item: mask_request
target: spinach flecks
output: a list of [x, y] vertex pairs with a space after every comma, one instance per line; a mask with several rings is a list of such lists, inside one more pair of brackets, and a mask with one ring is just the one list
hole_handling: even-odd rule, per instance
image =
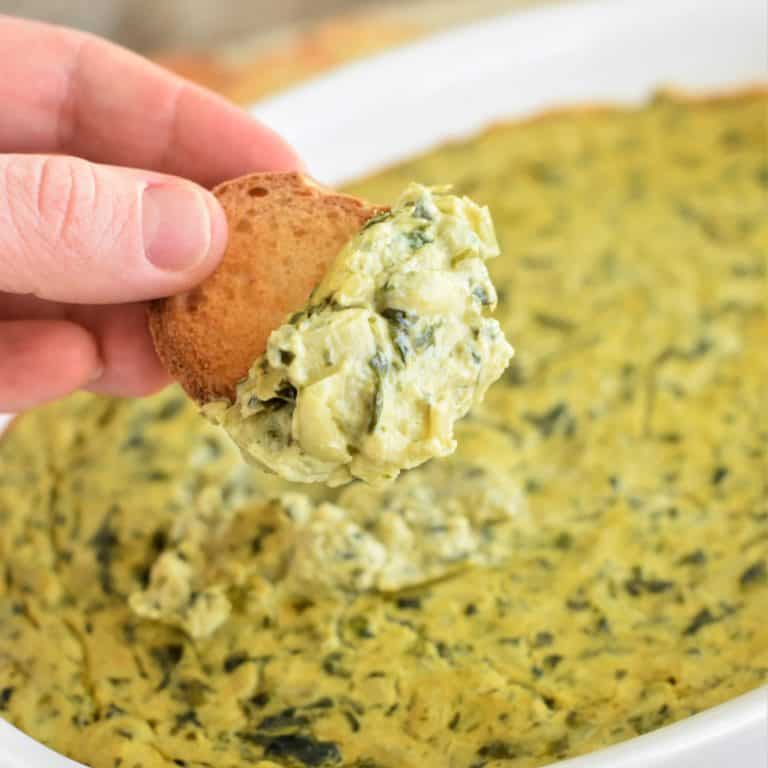
[[297, 393], [295, 386], [288, 382], [284, 382], [276, 392], [276, 398], [289, 403], [293, 403], [296, 401]]
[[402, 361], [405, 363], [411, 350], [409, 336], [401, 331], [397, 330], [392, 332], [393, 343]]
[[574, 323], [562, 317], [545, 313], [536, 313], [533, 318], [535, 322], [545, 328], [563, 333], [571, 333], [576, 327]]
[[513, 760], [521, 755], [520, 751], [510, 743], [505, 741], [497, 740], [488, 743], [481, 747], [477, 753], [479, 757], [497, 760]]
[[707, 626], [718, 622], [720, 619], [711, 612], [708, 608], [704, 608], [695, 615], [683, 631], [683, 636], [692, 636], [698, 633], [703, 628]]
[[185, 408], [186, 403], [184, 398], [174, 398], [165, 403], [158, 411], [155, 418], [160, 421], [165, 421], [173, 419], [177, 415]]
[[401, 329], [406, 330], [410, 329], [417, 320], [417, 316], [404, 310], [390, 307], [382, 309], [380, 314], [390, 323], [394, 326]]
[[745, 569], [740, 576], [739, 582], [742, 587], [747, 587], [768, 581], [768, 571], [766, 565], [766, 561], [762, 560], [754, 563]]
[[366, 230], [375, 225], [379, 223], [387, 220], [393, 217], [393, 213], [390, 211], [384, 211], [380, 213], [375, 215], [369, 219], [362, 227], [362, 231]]
[[226, 658], [223, 665], [224, 671], [228, 674], [230, 674], [250, 660], [249, 655], [245, 652], [235, 652]]
[[533, 413], [529, 412], [524, 414], [524, 419], [534, 426], [543, 438], [550, 437], [561, 422], [570, 421], [568, 403], [561, 402], [556, 404], [546, 411], [539, 413]]
[[277, 714], [265, 717], [258, 723], [257, 728], [260, 731], [280, 731], [290, 729], [302, 728], [310, 724], [309, 718], [303, 715], [297, 715], [294, 708], [288, 708]]
[[370, 366], [376, 374], [376, 380], [374, 388], [374, 393], [370, 419], [368, 429], [369, 433], [374, 432], [381, 418], [384, 402], [384, 380], [389, 370], [389, 361], [382, 351], [377, 351], [369, 362]]
[[488, 290], [483, 286], [478, 285], [473, 288], [472, 292], [472, 296], [477, 299], [482, 306], [490, 306], [493, 304], [493, 300]]
[[271, 758], [293, 759], [303, 765], [313, 768], [328, 765], [334, 765], [341, 762], [342, 756], [338, 747], [334, 742], [318, 741], [310, 737], [294, 734], [287, 734], [274, 737], [265, 746], [264, 757]]
[[0, 711], [6, 711], [15, 692], [15, 688], [10, 686], [3, 688], [0, 692]]
[[657, 594], [673, 589], [675, 585], [674, 581], [654, 578], [648, 578], [643, 575], [642, 568], [635, 566], [632, 570], [632, 576], [624, 582], [624, 586], [628, 594], [633, 597], [637, 597], [646, 594]]
[[150, 654], [159, 667], [162, 675], [160, 684], [158, 686], [157, 690], [162, 690], [168, 686], [173, 671], [183, 658], [184, 654], [184, 646], [180, 644], [167, 644], [169, 645], [158, 646], [151, 649]]
[[416, 316], [403, 310], [392, 308], [386, 308], [379, 313], [388, 321], [391, 335], [393, 343], [402, 361], [406, 362], [407, 358], [411, 351], [411, 344], [409, 335], [409, 331], [417, 320]]
[[413, 209], [413, 214], [414, 218], [417, 218], [431, 221], [434, 217], [432, 213], [426, 206], [423, 200], [418, 200]]
[[389, 361], [384, 353], [380, 351], [377, 351], [370, 360], [370, 366], [380, 377], [384, 377], [388, 373], [389, 367]]
[[427, 325], [413, 340], [414, 349], [421, 350], [434, 346], [435, 342], [435, 325]]
[[287, 406], [295, 404], [297, 396], [297, 390], [290, 382], [284, 381], [276, 391], [274, 396], [266, 400], [261, 400], [255, 396], [251, 396], [247, 403], [248, 408], [252, 410], [275, 411], [279, 410]]
[[423, 230], [419, 230], [417, 229], [403, 234], [403, 236], [407, 241], [411, 250], [415, 251], [427, 244], [433, 242], [433, 238]]
[[110, 596], [114, 591], [112, 572], [112, 563], [119, 548], [120, 543], [117, 531], [111, 524], [111, 511], [105, 518], [101, 525], [89, 542], [94, 551], [99, 568], [99, 578], [103, 593]]

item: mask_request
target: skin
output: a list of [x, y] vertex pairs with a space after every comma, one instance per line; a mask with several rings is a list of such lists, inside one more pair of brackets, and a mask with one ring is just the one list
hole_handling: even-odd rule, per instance
[[226, 222], [219, 204], [206, 189], [221, 181], [253, 171], [301, 169], [300, 160], [282, 139], [229, 103], [127, 51], [92, 36], [57, 27], [0, 16], [0, 47], [4, 69], [0, 84], [0, 101], [4, 106], [0, 124], [0, 411], [18, 411], [82, 388], [120, 396], [146, 395], [170, 383], [157, 358], [147, 328], [144, 301], [191, 289], [216, 267], [227, 242]]

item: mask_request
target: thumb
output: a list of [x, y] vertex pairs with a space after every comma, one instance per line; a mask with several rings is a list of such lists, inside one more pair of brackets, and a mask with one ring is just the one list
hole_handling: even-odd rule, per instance
[[0, 291], [30, 294], [52, 301], [95, 304], [129, 302], [173, 294], [189, 289], [214, 270], [225, 248], [227, 224], [223, 211], [213, 195], [190, 181], [155, 173], [89, 163], [80, 159], [66, 156], [0, 155]]

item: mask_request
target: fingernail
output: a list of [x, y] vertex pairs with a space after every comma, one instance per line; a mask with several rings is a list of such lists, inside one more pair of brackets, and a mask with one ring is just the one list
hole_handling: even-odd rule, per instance
[[155, 266], [163, 270], [179, 272], [189, 270], [205, 260], [220, 237], [220, 210], [215, 200], [209, 201], [207, 193], [191, 184], [169, 182], [162, 184], [148, 186], [143, 193], [142, 208], [142, 219], [145, 253], [148, 260]]
[[92, 373], [89, 379], [89, 385], [101, 379], [104, 373], [104, 366], [98, 366]]

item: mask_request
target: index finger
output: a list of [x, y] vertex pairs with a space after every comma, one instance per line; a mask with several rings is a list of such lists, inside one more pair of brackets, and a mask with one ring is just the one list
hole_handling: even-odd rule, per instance
[[0, 16], [0, 56], [3, 62], [3, 76], [0, 80], [0, 101], [4, 106], [0, 130], [0, 152], [62, 152], [97, 162], [145, 168], [188, 178], [206, 186], [256, 170], [294, 170], [302, 166], [296, 154], [279, 136], [227, 101], [168, 72], [137, 55], [90, 35], [49, 25]]

